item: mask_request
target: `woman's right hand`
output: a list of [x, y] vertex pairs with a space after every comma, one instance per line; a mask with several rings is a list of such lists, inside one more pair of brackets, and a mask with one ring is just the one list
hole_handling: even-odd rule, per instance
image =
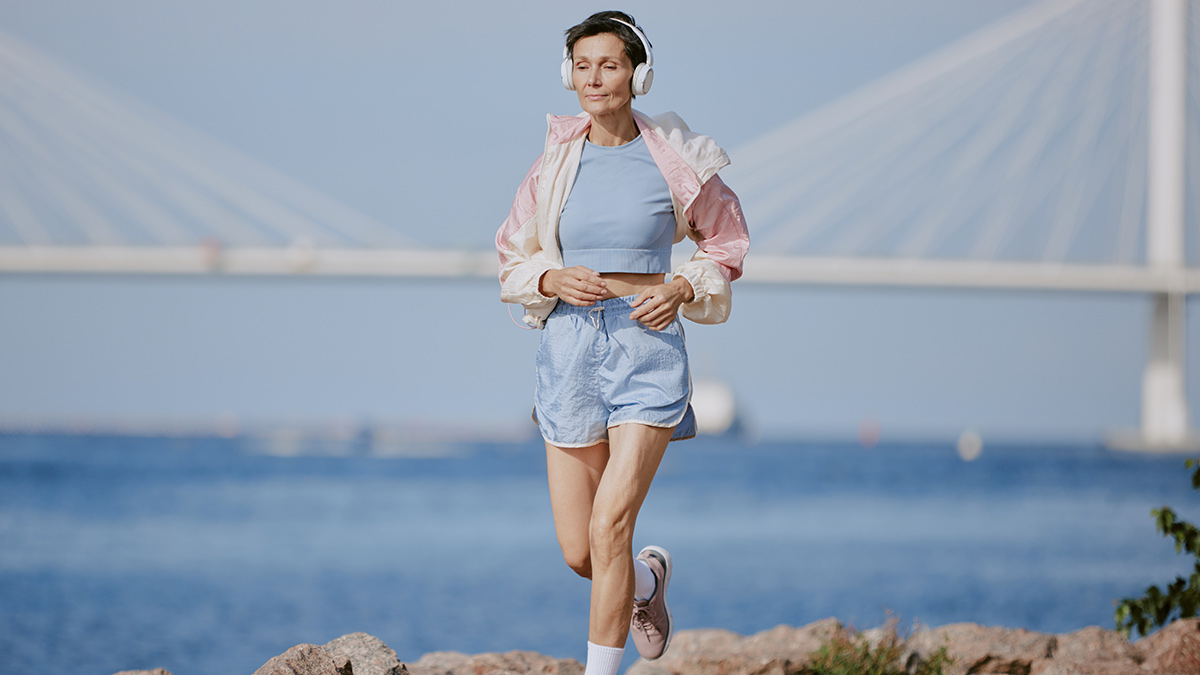
[[543, 274], [539, 283], [539, 292], [548, 297], [556, 297], [570, 304], [578, 306], [590, 306], [603, 298], [607, 283], [600, 275], [587, 267], [577, 266], [561, 269], [551, 269]]

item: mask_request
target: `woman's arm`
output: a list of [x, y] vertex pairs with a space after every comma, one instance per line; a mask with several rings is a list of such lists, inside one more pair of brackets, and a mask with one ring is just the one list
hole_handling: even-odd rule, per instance
[[537, 204], [536, 195], [542, 157], [538, 157], [518, 189], [508, 216], [497, 232], [495, 241], [499, 259], [499, 275], [502, 301], [524, 305], [528, 309], [542, 309], [553, 305], [555, 299], [542, 293], [540, 287], [543, 275], [549, 270], [562, 268], [560, 264], [549, 258], [541, 248], [538, 237], [536, 221]]
[[673, 278], [684, 278], [693, 289], [693, 298], [681, 307], [684, 317], [699, 323], [722, 323], [727, 319], [731, 309], [731, 282], [741, 276], [743, 260], [749, 248], [749, 235], [739, 201], [735, 193], [716, 175], [704, 184], [689, 210], [691, 225], [689, 235], [697, 242], [698, 250], [691, 260], [679, 266], [673, 273]]

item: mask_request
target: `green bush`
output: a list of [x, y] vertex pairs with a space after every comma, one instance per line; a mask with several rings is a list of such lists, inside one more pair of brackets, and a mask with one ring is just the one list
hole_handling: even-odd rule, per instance
[[[1165, 536], [1174, 539], [1177, 553], [1188, 553], [1196, 558], [1194, 571], [1188, 578], [1178, 577], [1162, 591], [1157, 585], [1150, 586], [1141, 598], [1125, 598], [1119, 601], [1114, 615], [1117, 630], [1128, 637], [1134, 628], [1142, 635], [1146, 635], [1155, 628], [1164, 626], [1177, 619], [1195, 617], [1200, 606], [1200, 529], [1190, 523], [1179, 519], [1171, 508], [1165, 506], [1152, 511], [1157, 530]], [[1185, 464], [1188, 469], [1194, 468], [1192, 476], [1192, 487], [1200, 492], [1200, 460], [1190, 458]]]
[[910, 636], [901, 636], [897, 629], [898, 621], [893, 618], [885, 624], [882, 638], [874, 644], [862, 634], [849, 630], [840, 631], [822, 645], [813, 655], [813, 659], [804, 672], [810, 675], [942, 675], [943, 669], [952, 664], [954, 660], [949, 657], [945, 646], [940, 647], [926, 658], [917, 663], [915, 670], [909, 672], [902, 660], [909, 645]]

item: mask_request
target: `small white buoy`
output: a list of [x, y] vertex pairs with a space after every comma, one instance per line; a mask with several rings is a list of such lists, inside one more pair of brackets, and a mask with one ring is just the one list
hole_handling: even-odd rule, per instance
[[975, 460], [981, 455], [983, 444], [981, 436], [976, 432], [972, 430], [965, 430], [959, 437], [957, 443], [957, 453], [962, 460], [970, 462]]

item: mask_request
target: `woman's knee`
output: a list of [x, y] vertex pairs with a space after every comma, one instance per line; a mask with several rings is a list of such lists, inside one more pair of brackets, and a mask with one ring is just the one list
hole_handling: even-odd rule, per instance
[[590, 580], [592, 576], [591, 560], [590, 555], [585, 553], [581, 555], [572, 555], [564, 550], [564, 559], [567, 565], [579, 576]]
[[572, 570], [582, 577], [590, 579], [592, 567], [590, 551], [585, 537], [571, 537], [565, 540], [560, 536], [559, 543], [564, 561]]
[[607, 561], [627, 554], [631, 551], [633, 531], [633, 515], [619, 511], [613, 512], [595, 511], [592, 516], [589, 529], [589, 539], [592, 557], [601, 557]]

